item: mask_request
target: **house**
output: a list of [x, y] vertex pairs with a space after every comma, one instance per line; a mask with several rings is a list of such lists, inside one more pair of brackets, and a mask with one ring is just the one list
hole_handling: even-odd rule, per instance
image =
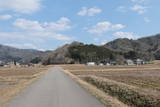
[[21, 64], [15, 61], [10, 61], [12, 62], [7, 62], [5, 67], [21, 67]]
[[5, 65], [8, 65], [5, 67], [15, 67], [15, 63], [16, 62], [13, 61], [9, 62]]
[[134, 62], [138, 65], [142, 65], [146, 63], [142, 60], [142, 59], [138, 59]]
[[108, 66], [112, 65], [110, 63], [106, 63], [107, 67]]
[[133, 61], [129, 59], [127, 61], [126, 59], [126, 64], [129, 65], [134, 65], [134, 61]]
[[85, 65], [90, 66], [95, 66], [97, 64], [94, 62], [87, 62], [87, 64]]
[[115, 61], [111, 61], [110, 64], [113, 65], [117, 65], [117, 62]]
[[2, 61], [0, 61], [0, 66], [4, 66], [4, 62]]
[[105, 65], [102, 63], [97, 64], [100, 66], [101, 66]]

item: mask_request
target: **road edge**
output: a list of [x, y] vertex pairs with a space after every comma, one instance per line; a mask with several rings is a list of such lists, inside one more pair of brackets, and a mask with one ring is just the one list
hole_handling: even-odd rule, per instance
[[129, 106], [120, 101], [116, 98], [111, 96], [104, 92], [100, 90], [94, 86], [86, 82], [78, 77], [67, 70], [64, 70], [64, 69], [60, 67], [60, 69], [74, 80], [81, 86], [86, 90], [92, 95], [94, 96], [102, 103], [107, 107], [127, 107]]
[[32, 79], [28, 81], [27, 80], [24, 84], [23, 82], [23, 85], [16, 90], [12, 92], [10, 96], [8, 98], [0, 107], [5, 107], [5, 105], [6, 105], [13, 99], [18, 95], [20, 94], [27, 89], [27, 88], [40, 79], [47, 73], [53, 69], [53, 67], [49, 67], [48, 69], [36, 74], [35, 74], [31, 76], [36, 77]]

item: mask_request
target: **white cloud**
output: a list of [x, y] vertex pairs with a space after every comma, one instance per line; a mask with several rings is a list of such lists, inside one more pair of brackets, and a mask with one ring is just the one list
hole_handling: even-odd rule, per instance
[[151, 21], [148, 17], [144, 17], [144, 21], [147, 23], [151, 22]]
[[11, 10], [16, 12], [25, 13], [31, 13], [36, 11], [40, 9], [41, 5], [41, 0], [0, 0], [0, 10]]
[[93, 38], [93, 41], [98, 42], [99, 40], [99, 38]]
[[43, 28], [39, 22], [37, 21], [32, 21], [24, 19], [18, 19], [12, 24], [15, 26], [21, 29], [26, 30], [33, 30], [42, 31], [43, 29]]
[[120, 38], [122, 38], [135, 39], [137, 37], [133, 34], [135, 33], [129, 32], [117, 32], [112, 35]]
[[6, 14], [4, 15], [0, 15], [0, 20], [7, 20], [12, 18], [12, 15]]
[[128, 8], [124, 6], [119, 6], [116, 10], [120, 12], [124, 12], [124, 13], [128, 11]]
[[138, 3], [142, 3], [150, 1], [151, 0], [130, 0], [130, 1]]
[[67, 41], [72, 40], [72, 38], [66, 35], [58, 33], [50, 32], [0, 32], [0, 37], [1, 39], [5, 39], [8, 40], [8, 38], [15, 40], [23, 40], [28, 41], [26, 40], [37, 41], [39, 44], [39, 41], [50, 39], [63, 41]]
[[5, 44], [5, 45], [18, 48], [23, 49], [34, 49], [42, 51], [46, 51], [43, 49], [39, 48], [35, 45], [30, 43], [18, 44], [12, 44], [8, 43], [10, 44]]
[[73, 39], [73, 38], [64, 34], [60, 33], [60, 31], [65, 31], [71, 29], [71, 26], [69, 25], [70, 21], [69, 19], [65, 17], [61, 17], [60, 19], [54, 22], [42, 22], [30, 20], [22, 19], [23, 18], [19, 19], [18, 19], [12, 24], [16, 27], [18, 28], [16, 29], [20, 31], [18, 32], [12, 32], [6, 33], [0, 32], [0, 37], [3, 38], [16, 38], [25, 40], [25, 39], [29, 40], [27, 39], [34, 41], [38, 41], [36, 42], [40, 41], [45, 42], [42, 40], [52, 39], [62, 41], [68, 41]]
[[103, 11], [99, 8], [94, 7], [92, 8], [82, 7], [82, 8], [77, 14], [77, 15], [82, 16], [93, 16], [102, 12]]
[[59, 21], [53, 22], [45, 22], [41, 23], [37, 21], [33, 21], [24, 19], [18, 19], [12, 24], [18, 28], [25, 30], [40, 31], [63, 31], [71, 29], [71, 26], [69, 24], [70, 20], [67, 18], [63, 17], [58, 20]]
[[72, 37], [70, 37], [66, 35], [60, 33], [48, 32], [43, 32], [39, 33], [35, 33], [35, 35], [39, 36], [37, 35], [43, 35], [43, 37], [50, 38], [62, 41], [67, 41], [72, 40]]
[[115, 24], [117, 25], [112, 25], [112, 30], [116, 30], [121, 29], [125, 27], [125, 25], [119, 24]]
[[87, 32], [94, 34], [100, 34], [104, 33], [108, 31], [121, 29], [125, 27], [125, 25], [119, 24], [114, 25], [111, 23], [106, 21], [104, 22], [100, 22], [88, 29]]
[[[18, 44], [20, 43], [11, 44], [9, 43], [5, 45], [7, 45], [19, 48], [23, 48], [28, 49], [28, 48], [33, 49], [44, 51], [42, 50], [45, 50], [38, 47], [35, 45], [34, 44], [43, 44], [47, 41], [49, 40], [53, 40], [67, 42], [71, 40], [73, 40], [73, 38], [69, 36], [59, 33], [53, 32], [34, 32], [30, 31], [32, 32], [0, 32], [0, 37], [2, 41], [5, 40], [3, 41], [8, 41], [12, 40], [13, 41], [18, 41], [22, 43]], [[29, 44], [32, 43], [33, 43], [33, 44]]]
[[59, 21], [53, 22], [46, 22], [43, 24], [41, 25], [43, 26], [45, 30], [59, 31], [63, 31], [71, 29], [71, 26], [69, 25], [70, 21], [68, 18], [63, 17], [58, 20]]
[[66, 24], [70, 22], [70, 19], [69, 19], [65, 17], [61, 17], [57, 22], [57, 23], [62, 24]]
[[148, 10], [146, 9], [150, 8], [145, 6], [139, 5], [135, 4], [137, 5], [132, 6], [131, 9], [132, 10], [138, 13], [139, 14], [143, 14]]
[[107, 40], [103, 40], [99, 43], [102, 45], [105, 45], [108, 41]]
[[122, 12], [126, 12], [130, 10], [137, 12], [139, 14], [145, 14], [143, 13], [147, 12], [148, 9], [152, 7], [148, 6], [146, 6], [147, 2], [152, 0], [128, 0], [132, 2], [133, 2], [134, 5], [130, 6], [119, 6], [117, 9], [117, 11]]

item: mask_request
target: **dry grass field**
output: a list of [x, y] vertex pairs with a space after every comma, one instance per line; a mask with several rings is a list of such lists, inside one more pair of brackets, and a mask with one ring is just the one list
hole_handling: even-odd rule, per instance
[[30, 84], [40, 77], [43, 74], [48, 71], [49, 67], [19, 67], [5, 68], [1, 67], [0, 70], [0, 107], [3, 107], [5, 103], [7, 103], [11, 98], [15, 96]]
[[70, 65], [66, 66], [63, 66], [63, 69], [67, 70], [84, 80], [100, 89], [106, 93], [112, 96], [117, 98], [124, 103], [132, 107], [160, 107], [160, 66], [158, 65], [153, 65], [133, 66], [94, 66], [76, 65]]

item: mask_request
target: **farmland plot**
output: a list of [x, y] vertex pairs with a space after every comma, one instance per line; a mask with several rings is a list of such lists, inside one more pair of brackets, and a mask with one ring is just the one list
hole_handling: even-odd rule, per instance
[[63, 68], [67, 70], [76, 75], [82, 79], [102, 90], [108, 94], [112, 96], [116, 97], [121, 101], [130, 106], [137, 107], [159, 107], [160, 105], [160, 68], [158, 65], [154, 65], [150, 66], [149, 65], [141, 66], [113, 66], [109, 67], [103, 66], [104, 67], [96, 66], [90, 67], [82, 65], [84, 66], [64, 66]]
[[46, 71], [49, 69], [46, 67], [20, 67], [16, 68], [16, 67], [14, 68], [0, 68], [0, 107], [4, 106], [4, 104], [8, 102], [11, 98], [15, 96], [20, 92], [26, 87], [41, 76]]

